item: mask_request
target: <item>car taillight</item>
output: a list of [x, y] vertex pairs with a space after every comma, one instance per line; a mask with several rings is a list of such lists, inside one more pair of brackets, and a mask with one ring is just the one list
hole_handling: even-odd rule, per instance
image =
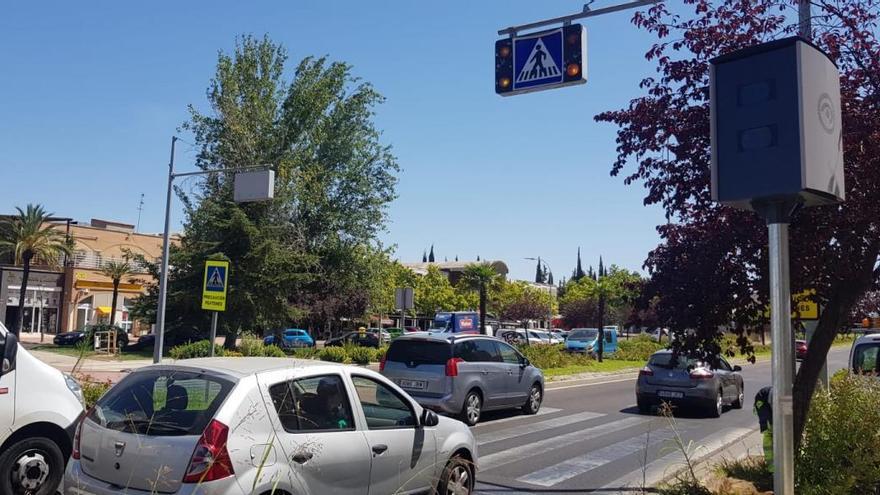
[[384, 371], [386, 363], [386, 355], [383, 354], [381, 358], [380, 357], [379, 368], [380, 371]]
[[653, 370], [646, 366], [639, 371], [639, 376], [652, 376], [654, 375]]
[[200, 438], [193, 453], [183, 479], [183, 483], [198, 483], [216, 480], [235, 475], [227, 447], [228, 427], [216, 420], [212, 420], [205, 429]]
[[458, 363], [464, 360], [460, 358], [450, 358], [446, 363], [445, 372], [446, 376], [453, 377], [458, 376]]
[[73, 447], [71, 457], [76, 460], [79, 460], [81, 457], [80, 447], [81, 439], [81, 435], [83, 424], [86, 418], [93, 412], [94, 406], [82, 416], [78, 422], [73, 441]]
[[689, 375], [691, 379], [702, 380], [706, 379], [710, 379], [714, 377], [714, 373], [704, 368], [698, 368], [691, 371]]

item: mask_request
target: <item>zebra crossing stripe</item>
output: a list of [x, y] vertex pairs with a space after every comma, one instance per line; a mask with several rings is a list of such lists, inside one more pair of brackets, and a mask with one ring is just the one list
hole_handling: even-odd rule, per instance
[[538, 441], [487, 455], [480, 455], [479, 460], [480, 470], [489, 470], [506, 464], [540, 455], [557, 449], [563, 445], [567, 445], [577, 442], [592, 439], [649, 422], [650, 418], [638, 417], [629, 417]]
[[529, 416], [527, 415], [517, 415], [495, 420], [491, 420], [471, 427], [472, 431], [478, 430], [482, 427], [486, 427], [502, 423], [533, 418], [537, 416], [542, 416], [558, 412], [563, 409], [548, 407], [543, 407], [534, 415]]
[[517, 478], [517, 481], [545, 487], [551, 487], [570, 479], [584, 474], [592, 470], [641, 451], [647, 447], [655, 445], [673, 438], [674, 432], [670, 427], [651, 432], [649, 438], [645, 433], [594, 451], [587, 454], [571, 458], [559, 463], [536, 471]]
[[478, 435], [477, 440], [479, 445], [483, 445], [550, 429], [590, 420], [605, 416], [605, 414], [592, 412], [583, 412], [581, 413], [549, 419], [529, 424], [525, 427], [519, 426], [511, 427], [496, 431]]

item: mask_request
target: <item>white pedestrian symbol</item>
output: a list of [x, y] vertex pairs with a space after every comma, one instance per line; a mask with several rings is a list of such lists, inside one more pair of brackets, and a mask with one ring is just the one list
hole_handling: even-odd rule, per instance
[[555, 77], [560, 75], [560, 71], [555, 61], [544, 44], [542, 38], [539, 38], [528, 57], [527, 62], [518, 75], [516, 81], [519, 82], [527, 82], [539, 79], [544, 79], [550, 77]]
[[208, 288], [218, 290], [223, 290], [224, 284], [223, 278], [218, 267], [214, 267], [208, 280], [207, 284]]

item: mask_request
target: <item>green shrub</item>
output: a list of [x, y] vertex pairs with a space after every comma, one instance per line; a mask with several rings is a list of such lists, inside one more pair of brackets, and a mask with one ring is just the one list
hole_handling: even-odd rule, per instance
[[874, 494], [880, 485], [880, 431], [877, 427], [880, 422], [880, 381], [876, 378], [836, 373], [829, 390], [820, 388], [813, 399], [805, 427], [805, 432], [796, 463], [796, 477], [797, 493], [807, 495], [845, 495]]
[[242, 352], [242, 355], [247, 357], [250, 356], [259, 357], [265, 355], [265, 346], [261, 340], [253, 337], [243, 337], [237, 351]]
[[[210, 346], [211, 344], [209, 340], [202, 340], [186, 344], [176, 346], [170, 349], [169, 354], [171, 358], [176, 360], [206, 357], [210, 356]], [[224, 356], [224, 350], [222, 346], [215, 346], [215, 356]]]
[[374, 356], [373, 361], [375, 362], [379, 362], [386, 354], [388, 350], [389, 346], [390, 345], [383, 345], [373, 351], [374, 352]]
[[567, 367], [565, 366], [588, 365], [593, 361], [590, 357], [582, 354], [575, 354], [564, 351], [563, 345], [519, 345], [518, 348], [529, 361], [535, 366], [542, 369]]
[[279, 357], [283, 358], [288, 356], [283, 350], [278, 347], [273, 345], [267, 346], [264, 345], [262, 350], [263, 352], [262, 356], [269, 357]]
[[225, 357], [243, 357], [243, 355], [241, 352], [234, 350], [231, 351], [223, 349], [222, 352], [222, 356]]
[[79, 383], [83, 393], [86, 409], [91, 408], [112, 385], [109, 379], [104, 381], [95, 380], [89, 375], [81, 375], [75, 377]]
[[653, 353], [661, 349], [665, 348], [665, 345], [655, 342], [648, 335], [639, 335], [638, 337], [627, 340], [619, 340], [617, 352], [613, 354], [613, 359], [633, 361], [647, 361]]
[[347, 352], [345, 348], [341, 347], [326, 347], [321, 349], [319, 353], [319, 357], [321, 360], [333, 362], [342, 363], [349, 362], [349, 357]]
[[370, 363], [374, 358], [375, 354], [374, 349], [365, 347], [355, 347], [351, 349], [346, 351], [352, 362], [361, 365], [366, 365]]
[[295, 348], [285, 351], [290, 355], [298, 359], [317, 359], [319, 354], [319, 350], [314, 347], [306, 347], [302, 348]]

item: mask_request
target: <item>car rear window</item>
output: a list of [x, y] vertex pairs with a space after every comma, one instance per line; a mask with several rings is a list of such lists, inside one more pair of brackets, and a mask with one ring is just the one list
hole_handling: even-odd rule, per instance
[[415, 340], [395, 340], [391, 344], [386, 356], [386, 361], [397, 362], [415, 363], [417, 365], [423, 364], [438, 365], [444, 365], [451, 357], [451, 348], [450, 344], [442, 342], [423, 341]]
[[[673, 355], [670, 353], [664, 353], [660, 354], [656, 354], [652, 355], [649, 361], [649, 365], [669, 369], [673, 369], [672, 359]], [[688, 358], [684, 356], [678, 356], [674, 368], [675, 369], [683, 370], [701, 366], [702, 363], [696, 359]]]
[[230, 380], [198, 372], [175, 370], [152, 370], [134, 373], [128, 376], [101, 398], [90, 413], [89, 418], [103, 427], [111, 430], [155, 436], [200, 435], [234, 385]]

